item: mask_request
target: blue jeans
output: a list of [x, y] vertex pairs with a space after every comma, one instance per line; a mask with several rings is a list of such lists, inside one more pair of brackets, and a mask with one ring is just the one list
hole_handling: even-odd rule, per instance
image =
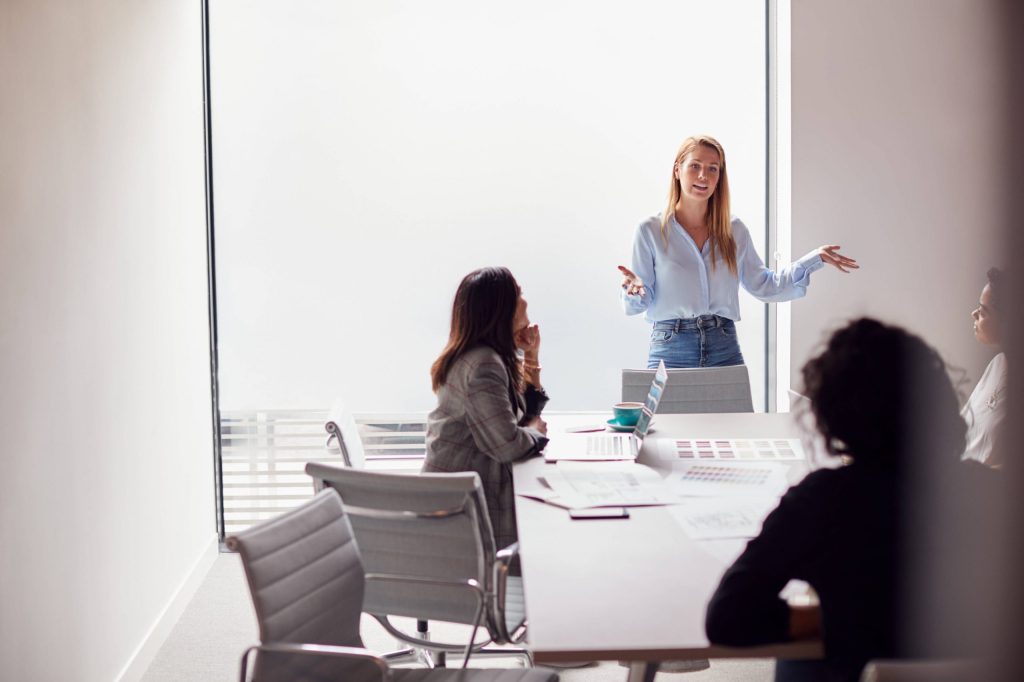
[[664, 360], [666, 368], [687, 368], [723, 366], [745, 364], [738, 345], [735, 324], [732, 320], [715, 315], [705, 315], [693, 318], [658, 321], [654, 324], [651, 332], [648, 368], [657, 368], [659, 360]]

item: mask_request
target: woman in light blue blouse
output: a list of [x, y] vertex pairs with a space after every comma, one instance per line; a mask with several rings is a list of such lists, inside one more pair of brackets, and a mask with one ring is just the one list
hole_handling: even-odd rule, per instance
[[843, 272], [858, 268], [856, 261], [839, 253], [839, 245], [820, 246], [779, 272], [768, 269], [755, 249], [746, 225], [731, 215], [724, 149], [716, 140], [706, 135], [687, 138], [678, 151], [673, 165], [668, 204], [663, 214], [644, 220], [635, 233], [631, 269], [618, 266], [624, 277], [621, 298], [626, 315], [645, 313], [645, 319], [653, 324], [648, 364], [653, 369], [662, 359], [669, 368], [705, 367], [744, 364], [736, 338], [735, 321], [740, 319], [738, 292], [739, 284], [760, 300], [768, 302], [787, 301], [804, 296], [812, 273], [828, 263]]

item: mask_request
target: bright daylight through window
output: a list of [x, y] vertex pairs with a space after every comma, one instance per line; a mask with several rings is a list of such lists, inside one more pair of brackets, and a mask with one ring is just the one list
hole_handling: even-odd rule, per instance
[[[645, 367], [650, 327], [641, 317], [622, 313], [617, 265], [630, 263], [633, 236], [641, 221], [663, 210], [675, 151], [685, 137], [703, 133], [716, 137], [726, 149], [733, 213], [744, 221], [763, 256], [766, 225], [766, 13], [764, 0], [718, 3], [689, 0], [643, 0], [627, 5], [532, 0], [500, 5], [463, 0], [363, 2], [220, 0], [210, 3], [211, 85], [220, 399], [224, 453], [224, 501], [229, 532], [310, 495], [303, 462], [325, 456], [323, 423], [328, 407], [341, 398], [363, 424], [368, 456], [422, 454], [422, 420], [435, 403], [428, 369], [447, 339], [452, 296], [461, 277], [481, 265], [507, 265], [522, 286], [542, 335], [542, 358], [551, 411], [604, 409], [618, 398], [621, 368]], [[743, 292], [738, 335], [750, 373], [755, 409], [764, 409], [765, 306]]]

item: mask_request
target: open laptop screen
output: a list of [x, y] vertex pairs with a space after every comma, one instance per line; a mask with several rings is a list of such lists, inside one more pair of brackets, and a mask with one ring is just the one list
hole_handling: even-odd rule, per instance
[[668, 377], [666, 368], [663, 361], [659, 361], [659, 364], [643, 407], [641, 415], [636, 425], [634, 433], [637, 437], [643, 439], [646, 435], [649, 429], [652, 418], [656, 412], [667, 382]]

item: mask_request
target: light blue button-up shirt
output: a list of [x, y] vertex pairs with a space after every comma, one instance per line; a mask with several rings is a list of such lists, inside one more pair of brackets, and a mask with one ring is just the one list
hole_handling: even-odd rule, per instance
[[712, 270], [709, 238], [701, 249], [672, 216], [667, 224], [668, 244], [662, 239], [660, 216], [655, 216], [640, 224], [634, 240], [631, 270], [644, 281], [644, 296], [621, 293], [623, 308], [628, 316], [645, 312], [645, 319], [650, 322], [712, 314], [734, 320], [740, 320], [738, 291], [739, 283], [756, 298], [766, 302], [782, 302], [805, 296], [811, 273], [824, 266], [819, 254], [814, 250], [779, 272], [767, 268], [753, 245], [748, 228], [737, 218], [733, 217], [731, 227], [737, 250], [737, 274], [733, 274], [719, 254], [717, 266]]

